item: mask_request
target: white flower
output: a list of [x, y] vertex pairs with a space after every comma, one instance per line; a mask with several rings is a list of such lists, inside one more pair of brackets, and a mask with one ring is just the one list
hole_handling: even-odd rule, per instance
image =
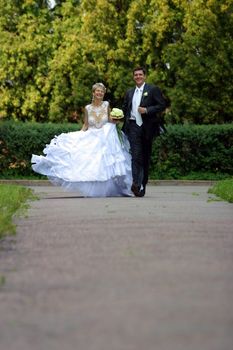
[[147, 91], [143, 93], [144, 98], [145, 97], [148, 96], [148, 92]]
[[110, 114], [113, 119], [122, 119], [124, 116], [123, 111], [121, 109], [117, 108], [113, 108]]

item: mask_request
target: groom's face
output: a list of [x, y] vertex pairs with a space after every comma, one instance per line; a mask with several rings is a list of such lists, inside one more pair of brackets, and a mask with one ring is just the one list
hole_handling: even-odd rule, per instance
[[146, 77], [143, 71], [144, 70], [136, 70], [135, 72], [134, 70], [133, 78], [137, 86], [139, 87], [143, 85], [146, 79]]

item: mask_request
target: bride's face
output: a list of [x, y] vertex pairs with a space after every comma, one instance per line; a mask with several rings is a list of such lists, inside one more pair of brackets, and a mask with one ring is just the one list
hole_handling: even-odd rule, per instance
[[100, 88], [96, 88], [94, 92], [93, 91], [93, 95], [94, 99], [99, 100], [103, 100], [103, 98], [105, 94], [104, 90]]

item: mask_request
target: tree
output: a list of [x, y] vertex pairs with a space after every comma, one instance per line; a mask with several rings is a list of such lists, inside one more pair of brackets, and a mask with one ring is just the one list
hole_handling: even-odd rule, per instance
[[169, 62], [170, 68], [168, 75], [168, 80], [173, 82], [169, 92], [172, 102], [173, 117], [171, 121], [198, 123], [220, 123], [232, 121], [233, 109], [233, 48], [232, 43], [233, 35], [233, 17], [232, 15], [233, 5], [232, 1], [194, 0], [182, 4], [185, 14], [183, 20], [183, 31], [179, 40], [168, 44], [163, 51], [163, 61]]
[[23, 1], [12, 0], [8, 1], [4, 0], [0, 0], [0, 80], [1, 84], [0, 97], [0, 116], [3, 117], [25, 120], [42, 120], [46, 118], [46, 108], [49, 98], [46, 88], [46, 79], [48, 71], [48, 61], [51, 55], [52, 50], [50, 29], [51, 17], [45, 1], [35, 1], [31, 0]]
[[159, 85], [171, 101], [171, 110], [166, 115], [167, 122], [210, 123], [219, 123], [232, 121], [233, 108], [232, 87], [233, 48], [232, 44], [233, 24], [233, 0], [109, 0], [57, 0], [53, 8], [48, 7], [49, 1], [23, 0], [0, 0], [0, 117], [42, 121], [63, 121], [81, 118], [83, 106], [91, 100], [91, 86], [97, 81], [102, 81], [107, 87], [107, 97], [113, 106], [120, 106], [126, 89], [132, 84], [132, 69], [137, 65], [146, 66], [148, 73], [148, 81]]
[[[232, 1], [228, 0], [219, 1], [215, 0], [144, 0], [140, 1], [131, 1], [127, 14], [126, 37], [119, 45], [123, 49], [128, 61], [136, 64], [145, 65], [148, 71], [148, 81], [158, 84], [171, 100], [173, 110], [167, 114], [166, 118], [168, 122], [212, 123], [228, 121], [232, 121], [233, 108], [232, 89], [232, 59], [233, 55], [232, 36]], [[124, 82], [128, 83], [128, 75]]]
[[90, 93], [90, 87], [88, 93], [87, 92], [85, 78], [83, 60], [81, 50], [80, 25], [81, 27], [80, 16], [80, 10], [77, 1], [60, 1], [53, 12], [52, 35], [53, 56], [48, 64], [49, 70], [47, 80], [47, 87], [50, 94], [50, 99], [48, 109], [48, 116], [49, 120], [54, 121], [76, 120], [80, 115], [83, 105]]
[[125, 35], [127, 20], [127, 14], [131, 1], [115, 0], [97, 0], [97, 1], [83, 0], [80, 7], [82, 24], [80, 33], [82, 40], [82, 54], [85, 66], [88, 63], [92, 68], [95, 73], [92, 77], [92, 84], [96, 82], [96, 78], [104, 82], [108, 89], [108, 97], [113, 105], [117, 103], [121, 99], [125, 89], [125, 78], [129, 71], [128, 52], [121, 48], [121, 44], [125, 39]]

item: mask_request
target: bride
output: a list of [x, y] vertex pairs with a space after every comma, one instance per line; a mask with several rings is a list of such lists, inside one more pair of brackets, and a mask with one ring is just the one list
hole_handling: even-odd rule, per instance
[[109, 105], [108, 101], [103, 101], [106, 90], [105, 86], [101, 83], [97, 83], [92, 86], [93, 102], [85, 107], [85, 114], [83, 127], [80, 131], [63, 133], [53, 138], [43, 151], [45, 156], [32, 154], [32, 169], [36, 172], [47, 176], [53, 184], [62, 186], [66, 190], [79, 192], [86, 197], [132, 196], [131, 187], [132, 180], [131, 171], [131, 157], [129, 151], [129, 144], [127, 139], [122, 131], [119, 139], [115, 121], [111, 118]]

